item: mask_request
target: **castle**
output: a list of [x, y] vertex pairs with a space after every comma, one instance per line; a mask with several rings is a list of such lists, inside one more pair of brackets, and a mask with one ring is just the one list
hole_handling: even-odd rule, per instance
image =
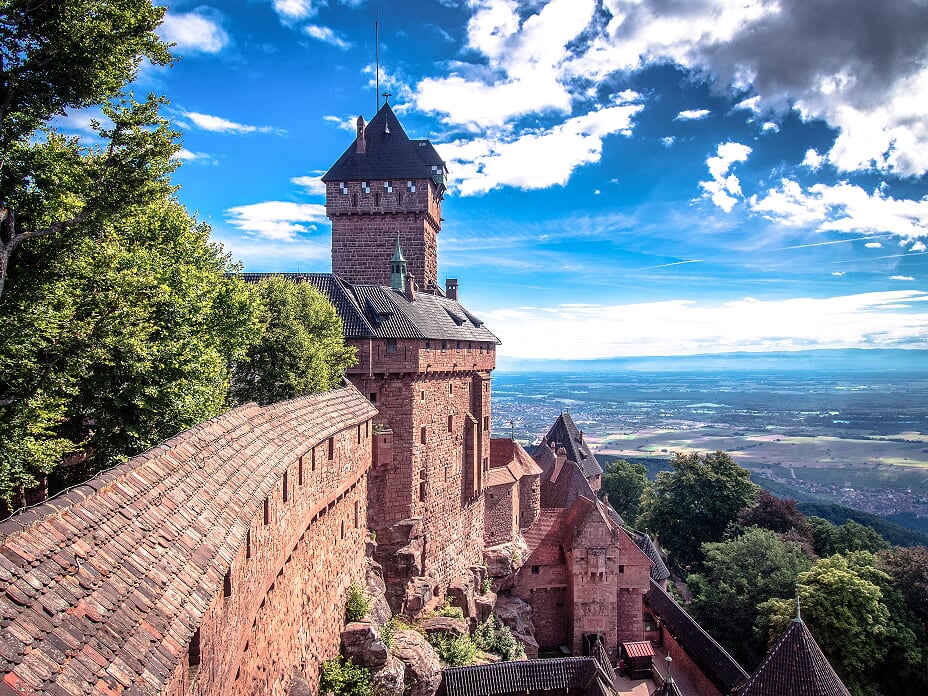
[[[474, 622], [495, 609], [508, 615], [530, 658], [553, 651], [596, 656], [598, 666], [574, 665], [608, 693], [614, 677], [610, 664], [652, 643], [662, 645], [703, 695], [723, 695], [748, 682], [748, 676], [663, 590], [669, 574], [650, 538], [627, 527], [608, 501], [597, 498], [602, 470], [568, 413], [560, 415], [532, 457], [513, 439], [491, 437], [491, 378], [498, 339], [459, 302], [456, 280], [438, 284], [437, 242], [448, 170], [429, 140], [409, 140], [388, 103], [368, 123], [358, 118], [356, 139], [325, 175], [327, 213], [332, 220], [332, 272], [289, 276], [296, 282], [309, 282], [331, 300], [359, 357], [342, 389], [262, 407], [250, 403], [210, 420], [33, 509], [20, 512], [0, 525], [0, 693], [102, 694], [288, 694], [296, 683], [316, 684], [321, 662], [338, 654], [348, 586], [364, 582], [369, 566], [380, 568], [389, 610], [414, 617], [451, 599]], [[492, 692], [466, 670], [448, 682], [448, 694], [522, 693], [521, 673], [555, 674], [531, 659], [521, 666], [496, 669], [512, 680]], [[785, 671], [765, 662], [762, 682]], [[552, 690], [577, 688], [582, 681], [566, 681]], [[809, 643], [798, 628], [794, 642]]]

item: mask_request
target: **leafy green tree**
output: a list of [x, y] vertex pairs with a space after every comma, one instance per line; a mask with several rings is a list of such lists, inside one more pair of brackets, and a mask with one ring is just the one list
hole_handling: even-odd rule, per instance
[[702, 559], [701, 547], [703, 543], [720, 541], [740, 510], [753, 504], [757, 497], [758, 487], [750, 481], [749, 472], [735, 463], [727, 453], [719, 451], [714, 453], [677, 455], [671, 463], [673, 471], [659, 473], [653, 486], [643, 499], [639, 525], [658, 535], [663, 548], [669, 552], [671, 561], [681, 567], [687, 567]]
[[[877, 568], [874, 557], [866, 552], [847, 556], [837, 555], [817, 561], [810, 570], [799, 575], [799, 590], [802, 617], [832, 666], [854, 694], [878, 694], [871, 673], [887, 656], [889, 647], [888, 637], [892, 632], [890, 615], [880, 586], [890, 578]], [[766, 629], [770, 644], [781, 635], [795, 615], [795, 600], [774, 599], [759, 605], [759, 630]]]
[[694, 594], [691, 610], [697, 620], [712, 635], [743, 665], [754, 669], [766, 652], [766, 639], [756, 637], [754, 628], [758, 618], [757, 606], [773, 598], [785, 599], [794, 595], [798, 575], [811, 567], [812, 563], [799, 544], [781, 540], [773, 531], [751, 526], [740, 537], [727, 541], [703, 544], [702, 572], [689, 575], [686, 582]]
[[[164, 65], [172, 60], [166, 46], [154, 32], [165, 11], [147, 0], [0, 0], [0, 218], [0, 295], [4, 292], [14, 251], [30, 239], [65, 233], [93, 220], [111, 216], [151, 193], [152, 188], [164, 187], [172, 165], [163, 154], [175, 147], [157, 113], [158, 100], [150, 97], [143, 105], [130, 100], [121, 104], [108, 104], [136, 75], [142, 60]], [[91, 149], [82, 148], [77, 140], [60, 137], [48, 129], [49, 119], [68, 110], [101, 104], [113, 127], [96, 127], [103, 144]]]
[[888, 549], [889, 545], [879, 533], [872, 529], [853, 520], [849, 520], [844, 524], [840, 526], [818, 517], [805, 518], [812, 531], [813, 546], [815, 553], [821, 556], [826, 556], [853, 551], [866, 551], [875, 552], [881, 550]]
[[629, 523], [634, 524], [639, 512], [641, 497], [650, 487], [646, 467], [639, 463], [631, 463], [623, 459], [618, 459], [607, 463], [601, 482], [601, 495], [607, 495], [610, 503]]
[[[53, 472], [52, 489], [85, 477], [224, 410], [228, 399], [228, 366], [255, 336], [257, 327], [252, 297], [241, 279], [227, 275], [237, 267], [209, 239], [209, 227], [196, 223], [176, 201], [164, 196], [126, 216], [73, 230], [66, 238], [49, 236], [25, 246], [15, 260], [13, 280], [0, 300], [0, 393], [6, 397], [0, 407], [0, 496], [9, 501]], [[66, 453], [72, 453], [70, 467], [58, 467]]]
[[346, 368], [356, 364], [355, 349], [344, 344], [341, 320], [329, 301], [308, 283], [295, 283], [280, 276], [271, 276], [257, 283], [254, 292], [261, 310], [259, 338], [249, 347], [245, 356], [234, 364], [231, 395], [236, 403], [251, 401], [266, 404], [332, 388], [338, 385]]

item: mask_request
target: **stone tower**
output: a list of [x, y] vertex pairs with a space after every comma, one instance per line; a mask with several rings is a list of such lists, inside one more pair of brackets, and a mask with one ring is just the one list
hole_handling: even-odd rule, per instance
[[369, 123], [358, 117], [356, 139], [322, 178], [326, 185], [326, 212], [332, 223], [332, 272], [352, 284], [390, 285], [390, 259], [398, 238], [417, 288], [427, 292], [437, 288], [437, 238], [441, 224], [441, 203], [444, 196], [447, 168], [429, 140], [410, 140], [389, 105], [385, 103]]

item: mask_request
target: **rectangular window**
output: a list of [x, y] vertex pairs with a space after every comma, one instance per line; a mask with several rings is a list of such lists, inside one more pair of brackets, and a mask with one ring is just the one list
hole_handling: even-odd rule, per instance
[[454, 388], [454, 387], [453, 383], [449, 383], [449, 394], [453, 394]]
[[263, 520], [265, 525], [270, 523], [270, 498], [265, 498], [264, 502], [263, 513]]
[[448, 417], [447, 428], [448, 432], [453, 432], [453, 415], [449, 415]]
[[304, 484], [304, 467], [303, 456], [301, 455], [298, 459], [298, 485], [301, 486]]
[[419, 488], [419, 498], [420, 502], [424, 502], [426, 497], [426, 490], [427, 486], [425, 481], [421, 481]]
[[316, 449], [314, 446], [311, 451], [311, 469], [314, 473], [316, 469]]
[[357, 426], [357, 443], [360, 444], [361, 442], [361, 426], [359, 423]]
[[420, 444], [426, 444], [426, 435], [427, 431], [425, 426], [420, 427]]
[[397, 342], [395, 338], [388, 338], [386, 341], [386, 353], [393, 353], [397, 352]]
[[376, 392], [371, 392], [369, 396], [369, 399], [372, 404], [376, 404], [377, 402], [377, 396]]
[[289, 476], [288, 471], [285, 470], [283, 473], [282, 482], [282, 501], [286, 503], [289, 499]]
[[231, 567], [226, 573], [224, 577], [223, 586], [223, 596], [228, 597], [232, 595], [232, 586]]
[[250, 559], [252, 555], [252, 532], [250, 528], [246, 531], [246, 549], [245, 553], [246, 559]]
[[531, 573], [534, 574], [539, 574], [541, 568], [537, 565], [533, 565], [532, 567], [531, 565]]
[[328, 441], [328, 459], [330, 460], [334, 459], [334, 437], [330, 437]]
[[485, 431], [489, 431], [490, 427], [489, 418], [489, 416], [484, 416], [483, 421], [483, 430]]
[[200, 629], [197, 628], [192, 637], [188, 649], [188, 666], [192, 668], [198, 667], [201, 662], [200, 635]]
[[381, 196], [380, 192], [374, 192], [374, 205], [375, 207], [379, 207], [381, 202]]
[[625, 572], [625, 568], [624, 565], [619, 565], [618, 567], [618, 571], [619, 573], [623, 573]]
[[360, 501], [356, 500], [354, 504], [354, 525], [356, 529], [360, 529]]

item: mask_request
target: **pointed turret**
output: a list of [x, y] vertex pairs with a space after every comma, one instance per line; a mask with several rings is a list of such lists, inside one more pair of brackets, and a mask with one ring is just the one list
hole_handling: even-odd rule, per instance
[[666, 659], [667, 674], [663, 684], [651, 693], [651, 696], [683, 696], [683, 695], [673, 678], [671, 670], [672, 657], [667, 655]]
[[738, 692], [738, 696], [850, 696], [849, 692], [827, 660], [800, 616], [797, 597], [797, 614], [786, 631], [775, 644], [750, 678]]
[[399, 235], [397, 235], [394, 253], [390, 261], [390, 287], [395, 290], [404, 291], [405, 287], [407, 272], [407, 263], [402, 251], [400, 243]]

